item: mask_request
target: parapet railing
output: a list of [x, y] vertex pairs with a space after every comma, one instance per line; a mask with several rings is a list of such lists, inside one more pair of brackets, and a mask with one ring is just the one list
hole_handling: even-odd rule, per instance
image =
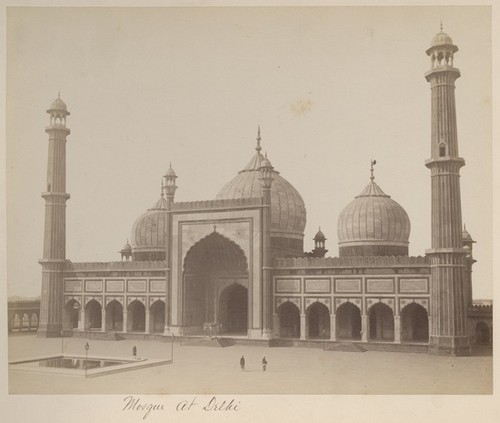
[[225, 199], [213, 200], [192, 201], [188, 202], [176, 202], [172, 203], [172, 211], [196, 210], [211, 209], [249, 207], [262, 206], [262, 199], [259, 197], [253, 197], [251, 198]]
[[161, 270], [166, 268], [166, 260], [161, 261], [127, 261], [105, 262], [74, 262], [68, 261], [66, 265], [65, 271], [84, 271], [93, 270], [97, 271], [128, 270]]
[[280, 258], [275, 258], [273, 263], [275, 268], [299, 268], [330, 267], [364, 267], [409, 266], [426, 266], [430, 265], [430, 259], [425, 256], [378, 256], [374, 257], [370, 256], [366, 257], [358, 256], [360, 257], [328, 257], [324, 258], [310, 257]]

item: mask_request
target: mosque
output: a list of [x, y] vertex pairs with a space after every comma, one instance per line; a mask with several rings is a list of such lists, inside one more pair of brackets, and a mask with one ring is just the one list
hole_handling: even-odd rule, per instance
[[371, 175], [366, 185], [343, 210], [338, 219], [339, 257], [326, 257], [326, 239], [321, 230], [315, 235], [313, 251], [304, 252], [304, 232], [306, 224], [306, 207], [300, 194], [261, 151], [260, 129], [254, 152], [247, 165], [219, 191], [215, 199], [208, 201], [176, 202], [177, 176], [171, 165], [163, 177], [160, 198], [132, 224], [129, 242], [120, 250], [121, 261], [75, 263], [65, 257], [66, 170], [67, 106], [59, 97], [49, 106], [49, 148], [45, 211], [41, 305], [38, 335], [47, 337], [60, 336], [61, 331], [77, 336], [142, 339], [169, 337], [198, 337], [215, 336], [245, 342], [303, 345], [317, 341], [334, 345], [343, 342], [379, 349], [413, 347], [417, 350], [446, 355], [469, 355], [472, 342], [491, 340], [491, 308], [479, 310], [472, 302], [473, 239], [462, 225], [459, 170], [466, 162], [459, 156], [455, 107], [455, 81], [461, 74], [452, 62], [458, 49], [441, 29], [426, 52], [430, 59], [430, 70], [424, 75], [431, 86], [431, 158], [424, 163], [431, 171], [432, 213], [432, 244], [422, 257], [409, 256], [410, 219], [406, 211], [375, 182], [372, 161]]

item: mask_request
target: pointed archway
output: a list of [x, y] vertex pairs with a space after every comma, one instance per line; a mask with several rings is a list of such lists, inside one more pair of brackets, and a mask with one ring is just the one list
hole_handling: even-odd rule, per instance
[[369, 312], [369, 339], [379, 341], [394, 341], [394, 317], [392, 309], [387, 305], [381, 302], [379, 302], [370, 307]]
[[401, 311], [401, 341], [428, 342], [429, 340], [429, 327], [428, 314], [425, 308], [419, 304], [415, 303], [412, 303], [405, 306]]
[[279, 336], [282, 338], [300, 338], [300, 312], [298, 307], [294, 304], [288, 301], [281, 304], [278, 309], [279, 325]]
[[359, 308], [351, 302], [346, 302], [339, 306], [336, 311], [336, 333], [338, 339], [342, 339], [361, 340], [361, 313]]
[[487, 324], [483, 321], [480, 321], [476, 324], [475, 329], [475, 340], [477, 344], [480, 344], [485, 345], [490, 344], [491, 340], [490, 334], [490, 330]]
[[150, 310], [150, 333], [163, 333], [164, 329], [165, 321], [165, 303], [161, 300], [157, 300], [151, 305]]
[[328, 309], [326, 305], [320, 302], [316, 302], [307, 308], [308, 338], [317, 339], [326, 339], [330, 338], [330, 314]]
[[128, 307], [128, 315], [127, 330], [130, 332], [145, 332], [145, 307], [143, 303], [138, 300], [133, 300]]
[[87, 330], [92, 329], [100, 329], [102, 322], [102, 307], [100, 303], [94, 299], [93, 299], [87, 303], [85, 307], [85, 326]]
[[[185, 333], [198, 334], [203, 334], [203, 327], [210, 326], [219, 327], [223, 331], [246, 333], [248, 309], [248, 296], [246, 287], [236, 288], [225, 293], [222, 288], [228, 279], [243, 281], [248, 281], [248, 262], [243, 250], [234, 242], [215, 231], [193, 245], [186, 255], [184, 261], [183, 284], [183, 324]], [[225, 317], [228, 313], [238, 320], [230, 320]]]
[[108, 303], [106, 310], [106, 331], [123, 331], [123, 307], [121, 303], [117, 300], [113, 300]]
[[224, 289], [221, 294], [219, 302], [219, 308], [218, 319], [220, 326], [220, 333], [246, 335], [248, 327], [248, 293], [246, 288], [238, 284], [232, 284]]
[[79, 324], [80, 309], [81, 307], [79, 301], [72, 299], [66, 303], [64, 308], [63, 317], [63, 330], [70, 330], [77, 329]]

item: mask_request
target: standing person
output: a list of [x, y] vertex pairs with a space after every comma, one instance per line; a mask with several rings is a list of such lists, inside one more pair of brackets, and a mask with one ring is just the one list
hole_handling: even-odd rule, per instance
[[265, 356], [263, 356], [262, 361], [262, 367], [264, 372], [266, 371], [267, 365], [268, 363]]
[[240, 359], [240, 364], [241, 370], [245, 370], [245, 359], [243, 355], [242, 356]]
[[132, 352], [135, 360], [137, 357], [137, 348], [134, 344]]

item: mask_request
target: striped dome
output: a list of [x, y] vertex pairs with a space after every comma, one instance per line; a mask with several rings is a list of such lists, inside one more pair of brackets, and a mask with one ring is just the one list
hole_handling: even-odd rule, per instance
[[167, 202], [162, 196], [153, 207], [149, 209], [136, 220], [133, 226], [131, 236], [131, 242], [132, 250], [134, 254], [145, 259], [149, 257], [154, 257], [150, 259], [159, 259], [158, 254], [149, 255], [146, 253], [159, 253], [164, 256], [167, 242]]
[[[339, 249], [350, 247], [371, 247], [374, 255], [400, 255], [408, 249], [410, 230], [410, 220], [404, 209], [381, 190], [379, 186], [372, 180], [360, 194], [341, 212], [338, 222], [338, 239]], [[393, 248], [392, 252], [386, 254], [372, 248], [380, 246], [387, 247], [389, 252]], [[360, 250], [352, 250], [362, 256]]]
[[[303, 239], [303, 236], [306, 223], [306, 211], [304, 201], [296, 189], [276, 171], [272, 170], [273, 179], [271, 187], [271, 232], [273, 236], [279, 237]], [[231, 199], [261, 197], [260, 167], [268, 160], [258, 151], [253, 157], [246, 167], [242, 170], [220, 190], [216, 197], [218, 199]]]

